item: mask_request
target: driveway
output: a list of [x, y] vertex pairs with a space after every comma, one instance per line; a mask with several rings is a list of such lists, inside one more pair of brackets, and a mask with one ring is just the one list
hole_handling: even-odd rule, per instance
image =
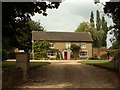
[[26, 88], [113, 88], [117, 87], [117, 75], [113, 72], [109, 71], [105, 69], [102, 69], [97, 67], [86, 65], [79, 63], [76, 61], [59, 61], [53, 60], [50, 65], [40, 68], [35, 69], [37, 70], [32, 70], [30, 73], [30, 78], [28, 82], [21, 86], [19, 87]]

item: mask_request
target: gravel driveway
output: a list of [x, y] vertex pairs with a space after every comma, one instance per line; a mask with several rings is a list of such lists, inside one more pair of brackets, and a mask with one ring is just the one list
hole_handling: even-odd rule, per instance
[[52, 61], [50, 65], [40, 68], [35, 69], [37, 70], [32, 70], [30, 73], [30, 78], [28, 82], [21, 86], [19, 87], [26, 88], [113, 88], [117, 87], [117, 75], [113, 72], [109, 71], [105, 69], [102, 69], [97, 67], [86, 65], [79, 63], [76, 62], [78, 61], [61, 61], [57, 62]]

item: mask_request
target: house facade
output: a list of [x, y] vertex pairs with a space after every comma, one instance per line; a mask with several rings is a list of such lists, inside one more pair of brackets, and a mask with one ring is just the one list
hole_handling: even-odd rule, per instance
[[[88, 32], [51, 32], [37, 31], [33, 31], [32, 34], [32, 40], [33, 42], [37, 40], [42, 40], [49, 41], [50, 47], [52, 49], [57, 49], [61, 52], [61, 56], [60, 59], [69, 60], [70, 60], [73, 53], [72, 52], [70, 49], [72, 43], [73, 44], [80, 45], [79, 55], [79, 59], [87, 58], [92, 57], [92, 43], [93, 41], [90, 33]], [[56, 57], [56, 53], [49, 51], [48, 52], [48, 57], [52, 57], [54, 58]]]

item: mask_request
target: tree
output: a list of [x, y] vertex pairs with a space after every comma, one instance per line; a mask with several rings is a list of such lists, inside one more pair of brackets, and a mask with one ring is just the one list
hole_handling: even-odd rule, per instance
[[22, 49], [26, 51], [28, 51], [32, 49], [32, 39], [31, 41], [32, 37], [32, 31], [44, 31], [44, 29], [41, 25], [40, 22], [37, 22], [30, 20], [26, 21], [25, 22], [23, 21], [17, 22], [19, 23], [15, 25], [17, 26], [16, 31], [15, 37], [16, 35], [16, 40], [17, 48]]
[[101, 28], [101, 23], [99, 10], [97, 10], [96, 13], [96, 29], [99, 31]]
[[86, 22], [84, 22], [80, 23], [80, 24], [77, 28], [75, 32], [88, 32], [89, 30], [89, 25], [88, 24], [90, 23]]
[[90, 19], [90, 23], [93, 23], [92, 27], [94, 27], [94, 15], [92, 10], [91, 12]]
[[45, 41], [35, 41], [33, 44], [34, 51], [35, 55], [35, 58], [43, 58], [47, 57], [47, 53], [49, 49], [49, 42]]
[[71, 49], [73, 53], [73, 57], [76, 58], [80, 57], [79, 56], [80, 46], [75, 44], [71, 44], [70, 50]]
[[113, 2], [113, 0], [109, 0], [112, 2], [106, 2], [106, 4], [104, 8], [104, 12], [113, 19], [114, 24], [113, 28], [114, 26], [114, 31], [116, 34], [116, 39], [118, 43], [118, 49], [116, 57], [115, 57], [117, 62], [118, 68], [118, 77], [119, 75], [118, 80], [118, 88], [120, 88], [120, 13], [119, 15], [120, 9], [120, 1], [116, 2]]
[[31, 30], [34, 31], [45, 31], [44, 27], [42, 26], [40, 22], [36, 22], [32, 20], [31, 20], [26, 23], [28, 23]]
[[102, 42], [104, 31], [102, 30], [98, 31], [94, 26], [93, 28], [93, 23], [83, 22], [84, 23], [80, 23], [80, 24], [76, 30], [75, 32], [90, 32], [93, 39], [93, 47], [101, 47], [102, 46]]
[[[57, 9], [60, 4], [60, 2], [48, 2], [50, 3], [43, 2], [39, 2], [35, 1], [37, 2], [3, 2], [2, 5], [2, 31], [3, 29], [2, 34], [3, 37], [2, 41], [5, 42], [3, 41], [7, 40], [7, 43], [3, 43], [3, 46], [8, 46], [4, 44], [8, 44], [9, 47], [4, 47], [4, 49], [10, 49], [10, 47], [16, 47], [18, 46], [17, 42], [16, 33], [20, 33], [15, 30], [17, 30], [17, 26], [20, 21], [21, 24], [21, 21], [25, 22], [31, 19], [30, 17], [34, 15], [36, 13], [43, 14], [43, 16], [47, 16], [46, 9], [52, 9], [56, 8]], [[22, 31], [21, 29], [20, 32]]]
[[106, 46], [107, 33], [108, 32], [107, 21], [106, 23], [105, 18], [106, 17], [102, 16], [101, 25], [101, 27], [104, 32], [102, 42], [102, 46]]

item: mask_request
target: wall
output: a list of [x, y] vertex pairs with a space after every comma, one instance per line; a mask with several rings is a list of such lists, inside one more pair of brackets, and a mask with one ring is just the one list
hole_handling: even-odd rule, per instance
[[2, 69], [2, 88], [12, 88], [16, 85], [23, 80], [23, 72], [21, 68], [5, 68], [7, 69]]
[[[61, 51], [65, 49], [66, 45], [65, 46], [66, 42], [53, 42], [55, 43], [55, 47], [53, 48], [57, 49], [61, 50]], [[88, 50], [88, 57], [92, 57], [92, 43], [87, 43], [89, 42], [86, 43], [84, 42], [86, 44], [86, 48], [84, 48], [84, 50]], [[75, 44], [79, 45], [81, 45], [79, 44], [83, 42], [73, 42]], [[71, 43], [72, 43], [72, 42], [71, 42]]]
[[97, 48], [93, 48], [93, 55], [95, 55], [95, 54], [100, 57], [103, 55], [107, 54], [107, 49]]
[[55, 42], [55, 49], [57, 49], [61, 50], [65, 49], [65, 42]]
[[88, 51], [88, 57], [92, 57], [92, 43], [86, 43], [86, 48]]

